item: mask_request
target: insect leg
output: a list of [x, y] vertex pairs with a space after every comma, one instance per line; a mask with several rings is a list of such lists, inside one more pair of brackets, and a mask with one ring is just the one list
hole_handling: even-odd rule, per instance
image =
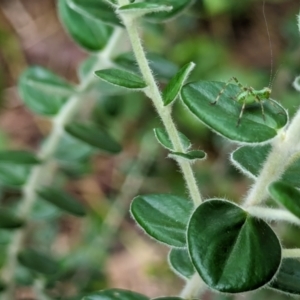
[[242, 106], [238, 120], [236, 126], [237, 128], [239, 126], [244, 112], [246, 106], [246, 102], [244, 102]]
[[230, 78], [220, 91], [217, 96], [215, 101], [214, 101], [209, 104], [213, 105], [217, 104], [217, 103], [219, 99], [226, 89], [229, 84], [233, 81], [235, 81], [239, 87], [243, 88], [243, 87], [240, 83], [236, 77], [231, 77], [233, 78]]

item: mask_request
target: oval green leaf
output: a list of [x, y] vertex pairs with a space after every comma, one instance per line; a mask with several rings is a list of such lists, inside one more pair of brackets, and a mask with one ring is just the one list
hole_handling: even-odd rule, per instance
[[276, 102], [272, 100], [263, 100], [265, 120], [264, 120], [260, 104], [252, 104], [247, 106], [244, 112], [239, 127], [237, 122], [242, 108], [241, 104], [234, 100], [240, 92], [240, 88], [236, 85], [232, 84], [228, 85], [218, 101], [215, 105], [211, 105], [216, 99], [219, 93], [224, 88], [224, 83], [220, 82], [200, 81], [198, 82], [190, 83], [184, 86], [181, 91], [181, 98], [190, 111], [203, 123], [217, 133], [231, 140], [244, 143], [259, 143], [267, 141], [275, 137], [278, 131], [287, 124], [288, 118], [286, 111]]
[[120, 289], [108, 289], [110, 290], [105, 290], [93, 293], [93, 294], [84, 297], [82, 300], [150, 300], [148, 297], [141, 294], [126, 290]]
[[212, 199], [204, 202], [196, 209], [191, 218], [188, 226], [187, 237], [188, 247], [192, 262], [198, 272], [206, 284], [210, 287], [221, 292], [232, 293], [239, 293], [254, 290], [263, 286], [270, 282], [278, 270], [281, 262], [281, 245], [276, 235], [267, 223], [259, 219], [253, 217], [237, 205], [227, 201], [219, 199]]
[[64, 191], [52, 188], [45, 187], [45, 188], [40, 189], [36, 192], [40, 197], [56, 206], [65, 211], [71, 214], [78, 216], [84, 216], [85, 214], [85, 210], [84, 206], [80, 202], [70, 195]]
[[3, 185], [11, 187], [16, 187], [18, 188], [24, 185], [26, 182], [31, 170], [31, 166], [29, 165], [23, 165], [13, 164], [1, 163], [0, 166], [0, 181]]
[[269, 153], [271, 149], [271, 145], [267, 144], [262, 146], [256, 145], [258, 146], [245, 146], [241, 147], [234, 151], [231, 155], [231, 160], [234, 165], [245, 174], [254, 179], [259, 175], [261, 168]]
[[187, 79], [193, 69], [194, 69], [195, 65], [192, 61], [181, 68], [175, 76], [173, 77], [165, 88], [162, 95], [163, 101], [165, 106], [166, 106], [172, 103], [177, 97], [183, 85]]
[[24, 223], [24, 221], [9, 211], [4, 209], [0, 209], [0, 228], [5, 229], [14, 229], [22, 227]]
[[169, 253], [168, 259], [172, 269], [173, 269], [176, 274], [185, 279], [188, 279], [192, 277], [195, 272], [194, 266], [193, 265], [190, 259], [188, 251], [186, 248], [173, 248]]
[[68, 132], [72, 136], [92, 146], [104, 151], [114, 154], [116, 154], [120, 152], [122, 148], [106, 131], [93, 124], [71, 123], [65, 127], [66, 132]]
[[[165, 148], [172, 151], [174, 150], [173, 146], [165, 129], [159, 128], [155, 128], [154, 131], [155, 136], [158, 142]], [[191, 147], [191, 143], [189, 139], [183, 134], [179, 132], [179, 136], [182, 144], [185, 151], [189, 149]]]
[[37, 251], [32, 249], [25, 249], [27, 250], [23, 250], [18, 256], [18, 259], [21, 264], [27, 268], [37, 272], [40, 273], [47, 275], [51, 275], [57, 273], [59, 269], [59, 267], [58, 263], [48, 256]]
[[[178, 70], [178, 68], [174, 63], [169, 61], [163, 57], [158, 54], [154, 53], [147, 53], [147, 58], [150, 66], [153, 72], [159, 80], [164, 81], [169, 80], [175, 75]], [[123, 53], [115, 58], [114, 62], [121, 67], [127, 70], [129, 70], [135, 73], [138, 73], [139, 71], [134, 54], [131, 52], [125, 52], [127, 53]]]
[[34, 112], [41, 115], [54, 115], [58, 113], [60, 109], [64, 104], [67, 101], [68, 97], [74, 93], [74, 89], [72, 85], [57, 75], [50, 71], [44, 68], [37, 66], [26, 69], [21, 75], [18, 84], [18, 89], [21, 97], [25, 103], [28, 108]]
[[287, 293], [295, 295], [300, 295], [300, 263], [298, 259], [292, 258], [283, 258], [281, 266], [274, 280], [270, 283], [269, 287], [276, 290]]
[[[164, 22], [169, 20], [175, 17], [179, 14], [181, 13], [193, 3], [193, 0], [164, 0], [163, 3], [164, 5], [171, 6], [172, 10], [168, 12], [161, 12], [147, 16], [146, 19], [150, 21], [159, 23], [160, 22]], [[163, 2], [160, 0], [147, 0], [147, 3], [156, 4], [160, 4]]]
[[177, 152], [172, 152], [167, 156], [177, 160], [180, 159], [186, 160], [192, 163], [193, 162], [194, 162], [197, 160], [202, 160], [206, 158], [206, 154], [204, 151], [200, 150], [193, 150], [185, 153]]
[[103, 80], [114, 85], [130, 89], [135, 89], [139, 90], [144, 88], [147, 86], [142, 77], [134, 73], [119, 69], [103, 69], [105, 70], [100, 70], [95, 72], [96, 75]]
[[186, 247], [186, 229], [189, 218], [193, 209], [193, 203], [187, 199], [175, 195], [165, 194], [152, 194], [150, 195], [144, 195], [136, 197], [132, 202], [130, 210], [132, 215], [137, 223], [152, 237], [161, 242], [176, 247]]
[[32, 165], [39, 164], [40, 162], [35, 156], [33, 153], [27, 151], [19, 150], [8, 150], [6, 151], [0, 151], [0, 164], [5, 163], [11, 164], [26, 165]]
[[121, 26], [120, 20], [115, 13], [113, 8], [104, 1], [98, 0], [67, 0], [67, 2], [71, 9], [73, 9], [81, 15], [96, 21], [100, 21], [114, 26], [117, 25], [117, 26]]
[[282, 205], [288, 210], [299, 218], [300, 218], [300, 191], [294, 187], [285, 182], [279, 181], [277, 182], [273, 182], [268, 188], [269, 193], [274, 200]]
[[58, 9], [60, 18], [66, 30], [70, 35], [80, 46], [89, 51], [98, 52], [103, 49], [106, 45], [113, 31], [112, 27], [103, 23], [102, 21], [98, 21], [88, 17], [85, 15], [75, 10], [68, 5], [68, 0], [58, 0]]

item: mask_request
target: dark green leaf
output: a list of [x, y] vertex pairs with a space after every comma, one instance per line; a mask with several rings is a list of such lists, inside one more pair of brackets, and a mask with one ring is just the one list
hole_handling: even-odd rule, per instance
[[163, 101], [165, 106], [173, 102], [177, 97], [183, 85], [187, 79], [193, 69], [194, 69], [195, 65], [194, 63], [190, 62], [181, 68], [178, 72], [171, 80], [165, 88], [162, 95], [163, 97]]
[[37, 251], [32, 249], [26, 249], [21, 252], [18, 256], [19, 262], [24, 266], [39, 273], [50, 275], [55, 273], [59, 270], [59, 266], [58, 263], [48, 256]]
[[151, 195], [144, 195], [134, 198], [130, 208], [132, 215], [138, 224], [151, 236], [157, 240], [175, 247], [186, 247], [186, 228], [191, 212], [193, 208], [193, 204], [188, 200], [174, 195], [166, 194], [153, 194]]
[[[173, 63], [160, 56], [159, 54], [153, 53], [148, 53], [147, 56], [148, 61], [151, 68], [153, 72], [159, 80], [164, 80], [162, 81], [170, 80], [176, 73], [178, 69], [178, 67]], [[128, 70], [132, 71], [136, 73], [140, 71], [139, 70], [133, 53], [131, 52], [126, 52], [128, 53], [123, 53], [115, 58], [114, 62], [125, 69]]]
[[285, 171], [281, 178], [281, 180], [297, 188], [300, 188], [300, 182], [299, 178], [300, 172], [300, 158], [297, 159], [291, 163]]
[[83, 14], [75, 10], [68, 5], [68, 0], [58, 0], [58, 7], [60, 18], [66, 29], [71, 36], [80, 46], [89, 51], [99, 51], [103, 49], [107, 43], [112, 33], [113, 29], [110, 25], [105, 25], [102, 21], [98, 21], [90, 18]]
[[[165, 148], [172, 151], [174, 150], [173, 146], [171, 142], [165, 129], [159, 128], [155, 128], [154, 131], [155, 136], [160, 144]], [[188, 138], [183, 134], [179, 132], [179, 136], [184, 149], [184, 150], [188, 150], [191, 146], [191, 144]]]
[[218, 102], [214, 105], [211, 104], [216, 100], [219, 93], [225, 85], [221, 82], [200, 81], [185, 85], [182, 89], [181, 94], [183, 101], [190, 111], [201, 121], [210, 128], [228, 139], [245, 143], [260, 143], [274, 138], [279, 130], [287, 124], [288, 119], [286, 111], [276, 102], [272, 100], [263, 100], [265, 120], [264, 120], [260, 104], [255, 104], [247, 105], [238, 127], [239, 116], [243, 105], [234, 100], [240, 92], [240, 88], [236, 85], [232, 84], [228, 85]]
[[266, 160], [267, 156], [271, 149], [271, 145], [264, 145], [262, 146], [244, 146], [239, 148], [232, 153], [231, 158], [232, 161], [235, 166], [251, 178], [256, 178], [259, 174], [260, 170], [263, 165], [264, 161]]
[[57, 114], [60, 109], [64, 104], [67, 100], [70, 95], [74, 93], [73, 86], [55, 74], [50, 71], [46, 69], [41, 67], [35, 66], [36, 67], [31, 67], [25, 70], [20, 77], [18, 85], [18, 89], [21, 97], [29, 109], [38, 114], [45, 115], [53, 115]]
[[283, 258], [281, 266], [274, 280], [270, 283], [270, 287], [279, 291], [287, 293], [296, 295], [300, 295], [300, 263], [298, 259], [290, 258]]
[[121, 147], [107, 132], [93, 124], [72, 123], [66, 126], [65, 129], [69, 134], [76, 138], [83, 141], [88, 144], [97, 148], [104, 151], [115, 154], [119, 153], [121, 151]]
[[104, 1], [98, 0], [67, 0], [68, 5], [77, 12], [81, 15], [87, 18], [89, 18], [96, 21], [101, 21], [108, 24], [121, 26], [120, 20], [115, 13], [113, 8]]
[[130, 291], [119, 289], [110, 289], [108, 290], [103, 290], [84, 297], [82, 300], [150, 300], [149, 298], [141, 294]]
[[7, 186], [16, 187], [20, 187], [25, 184], [29, 175], [31, 170], [31, 166], [29, 165], [25, 165], [9, 164], [1, 163], [0, 166], [0, 182], [5, 185]]
[[181, 277], [188, 279], [195, 273], [195, 270], [193, 265], [190, 259], [189, 254], [186, 248], [174, 248], [170, 251], [169, 256], [169, 262], [173, 270]]
[[[163, 4], [168, 6], [172, 6], [172, 10], [168, 12], [162, 12], [154, 14], [147, 16], [147, 20], [154, 22], [163, 22], [175, 17], [176, 16], [181, 13], [189, 6], [192, 4], [193, 0], [164, 0]], [[147, 0], [147, 3], [159, 4], [163, 3], [162, 2], [161, 0]]]
[[197, 160], [201, 160], [206, 158], [206, 154], [204, 151], [200, 150], [194, 150], [185, 153], [177, 152], [171, 152], [168, 156], [175, 159], [181, 159], [186, 160], [192, 162], [196, 161]]
[[130, 14], [134, 16], [142, 16], [148, 14], [163, 12], [168, 12], [172, 10], [172, 6], [167, 6], [163, 4], [154, 3], [150, 3], [149, 1], [147, 2], [140, 2], [129, 4], [122, 6], [118, 9], [118, 13], [125, 14]]
[[103, 80], [117, 86], [119, 86], [130, 89], [142, 89], [146, 87], [147, 86], [143, 79], [138, 75], [124, 70], [118, 69], [103, 69], [105, 70], [100, 70], [95, 72], [96, 75]]
[[6, 163], [10, 164], [29, 165], [33, 165], [38, 164], [40, 163], [33, 153], [27, 151], [17, 150], [10, 150], [6, 151], [0, 151], [0, 164]]
[[4, 209], [0, 209], [0, 228], [5, 229], [15, 229], [21, 227], [24, 223], [24, 221], [10, 212]]
[[273, 183], [268, 187], [269, 193], [274, 200], [281, 204], [288, 210], [298, 217], [299, 219], [300, 217], [300, 191], [287, 183], [278, 181]]
[[206, 201], [197, 207], [190, 220], [187, 233], [188, 249], [194, 266], [206, 284], [213, 289], [223, 292], [230, 293], [239, 293], [254, 290], [263, 286], [270, 282], [278, 270], [281, 262], [281, 248], [280, 243], [276, 235], [266, 222], [253, 217], [240, 207], [228, 201], [216, 199]]
[[40, 197], [58, 207], [66, 211], [67, 212], [77, 216], [84, 216], [85, 214], [85, 209], [83, 205], [77, 200], [67, 193], [61, 190], [56, 189], [52, 188], [42, 188], [37, 191], [37, 193]]

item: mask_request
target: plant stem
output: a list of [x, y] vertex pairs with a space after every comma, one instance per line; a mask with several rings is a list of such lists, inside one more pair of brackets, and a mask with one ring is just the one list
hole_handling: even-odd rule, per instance
[[196, 272], [188, 282], [182, 291], [180, 295], [182, 298], [189, 300], [197, 298], [206, 290], [206, 286], [200, 277], [197, 272]]
[[[30, 215], [34, 204], [36, 200], [36, 189], [42, 184], [44, 184], [43, 179], [46, 173], [48, 177], [52, 169], [48, 168], [51, 164], [47, 163], [52, 160], [56, 150], [63, 135], [65, 126], [74, 116], [79, 110], [82, 105], [85, 104], [82, 100], [82, 96], [93, 82], [97, 80], [94, 75], [94, 71], [100, 68], [106, 68], [111, 66], [109, 56], [114, 48], [122, 33], [122, 29], [115, 29], [115, 30], [109, 42], [106, 47], [98, 56], [98, 60], [93, 69], [80, 84], [77, 90], [77, 94], [70, 97], [66, 104], [62, 107], [57, 116], [53, 118], [52, 130], [48, 138], [37, 154], [38, 157], [43, 163], [33, 168], [23, 189], [23, 200], [20, 205], [18, 213], [21, 218], [28, 222], [30, 221]], [[22, 247], [27, 231], [27, 226], [15, 231], [11, 243], [8, 249], [6, 264], [3, 268], [2, 273], [2, 278], [7, 284], [7, 289], [2, 299], [12, 300], [15, 297], [13, 296], [15, 288], [14, 276], [17, 265], [17, 256]]]
[[[135, 56], [141, 72], [147, 85], [147, 89], [146, 94], [152, 101], [163, 123], [174, 148], [174, 152], [184, 152], [184, 149], [180, 139], [178, 131], [172, 119], [170, 106], [164, 106], [160, 91], [156, 83], [144, 51], [138, 32], [138, 25], [135, 19], [129, 16], [122, 16], [123, 22], [127, 30]], [[197, 207], [202, 201], [200, 193], [190, 163], [182, 160], [181, 159], [178, 163], [181, 169], [191, 198]], [[118, 1], [121, 5], [121, 1]]]
[[282, 249], [282, 257], [287, 258], [300, 258], [300, 249], [298, 248], [294, 248], [296, 249]]

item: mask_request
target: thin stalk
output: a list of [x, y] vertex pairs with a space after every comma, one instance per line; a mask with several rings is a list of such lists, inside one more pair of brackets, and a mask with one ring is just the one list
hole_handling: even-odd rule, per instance
[[186, 285], [179, 296], [187, 300], [191, 300], [200, 297], [201, 294], [206, 290], [206, 286], [200, 277], [197, 272], [192, 276], [192, 277], [186, 284]]
[[[161, 93], [156, 83], [144, 51], [138, 31], [138, 26], [137, 21], [127, 16], [122, 18], [131, 42], [132, 48], [141, 72], [147, 85], [147, 89], [146, 94], [152, 101], [155, 108], [163, 123], [174, 148], [175, 152], [184, 152], [184, 148], [180, 139], [178, 131], [172, 119], [170, 106], [164, 106]], [[188, 190], [189, 194], [195, 205], [198, 206], [202, 201], [200, 193], [190, 163], [182, 160], [178, 161], [178, 163], [182, 171]], [[121, 1], [119, 1], [120, 5]]]
[[300, 258], [300, 249], [298, 248], [294, 248], [296, 249], [282, 249], [282, 257], [287, 258]]
[[[122, 29], [115, 29], [115, 30], [109, 42], [106, 47], [98, 56], [98, 60], [93, 69], [79, 85], [77, 89], [77, 93], [72, 96], [61, 109], [57, 116], [53, 120], [52, 130], [48, 138], [37, 154], [38, 157], [43, 163], [33, 168], [23, 189], [23, 200], [19, 208], [18, 215], [28, 222], [30, 218], [30, 214], [36, 199], [36, 189], [42, 184], [44, 184], [43, 179], [45, 175], [49, 176], [49, 172], [54, 169], [49, 168], [50, 164], [47, 162], [51, 161], [64, 133], [64, 127], [75, 115], [83, 104], [82, 97], [92, 83], [97, 80], [94, 75], [94, 71], [100, 68], [106, 68], [111, 66], [109, 55], [115, 47], [122, 33]], [[13, 296], [15, 288], [14, 276], [17, 265], [17, 256], [22, 247], [27, 231], [27, 226], [25, 226], [15, 232], [8, 250], [6, 263], [2, 270], [2, 278], [7, 284], [7, 289], [2, 299], [12, 300], [15, 297]]]

